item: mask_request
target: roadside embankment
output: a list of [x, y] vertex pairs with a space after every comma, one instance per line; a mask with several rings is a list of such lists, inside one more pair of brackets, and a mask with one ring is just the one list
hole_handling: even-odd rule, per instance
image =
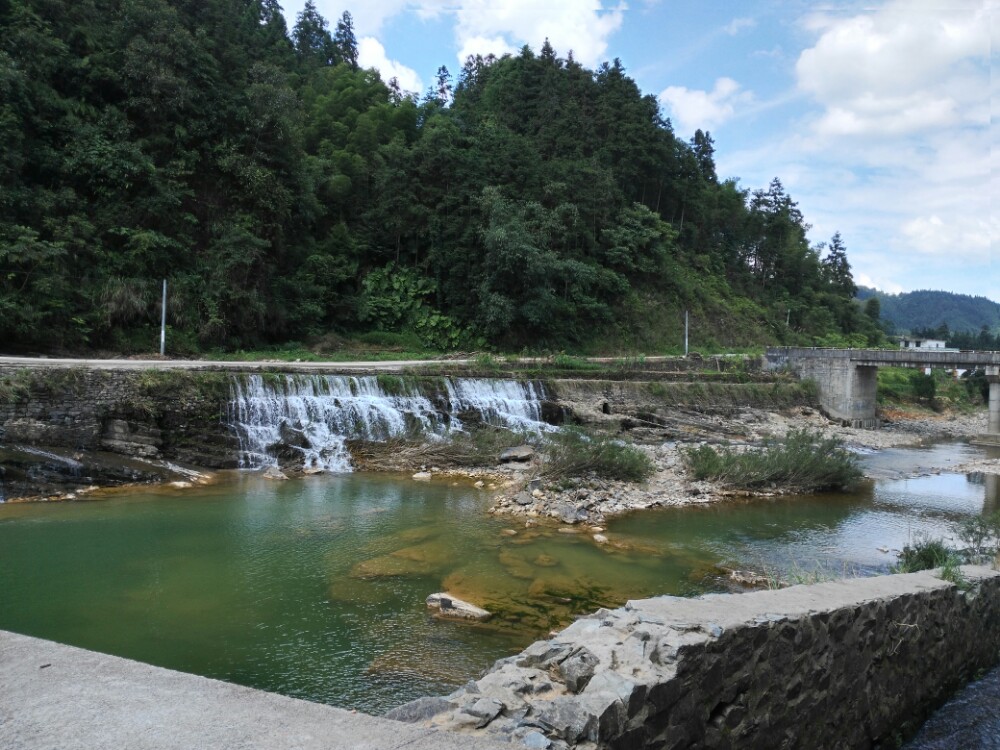
[[485, 676], [445, 698], [424, 698], [391, 711], [390, 717], [479, 736], [497, 736], [534, 748], [741, 748], [893, 747], [974, 673], [996, 664], [1000, 650], [1000, 573], [984, 567], [965, 567], [966, 588], [942, 581], [934, 571], [838, 581], [753, 593], [705, 596], [695, 599], [660, 597], [635, 601], [578, 620], [550, 640], [537, 642], [518, 655], [499, 661]]

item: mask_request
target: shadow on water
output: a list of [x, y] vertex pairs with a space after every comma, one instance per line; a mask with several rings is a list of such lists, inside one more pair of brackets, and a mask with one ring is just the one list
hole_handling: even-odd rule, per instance
[[[754, 570], [788, 579], [884, 571], [896, 560], [893, 553], [917, 533], [951, 534], [956, 521], [998, 503], [994, 478], [949, 474], [871, 481], [852, 494], [790, 497], [644, 512], [616, 520], [607, 529], [608, 544], [598, 545], [587, 532], [488, 516], [489, 495], [460, 482], [421, 483], [384, 475], [322, 475], [273, 484], [254, 475], [236, 473], [215, 485], [184, 490], [165, 488], [106, 492], [98, 502], [0, 506], [0, 627], [291, 695], [375, 713], [419, 695], [447, 693], [491, 664], [587, 611], [657, 594], [688, 595], [731, 588], [723, 567]], [[495, 618], [481, 626], [446, 622], [431, 618], [423, 600], [431, 593], [444, 590], [492, 610]], [[892, 459], [896, 465], [921, 459], [903, 454]]]

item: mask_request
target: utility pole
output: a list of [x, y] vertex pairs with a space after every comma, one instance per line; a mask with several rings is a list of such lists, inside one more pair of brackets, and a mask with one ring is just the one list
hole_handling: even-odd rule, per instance
[[165, 278], [163, 281], [163, 289], [161, 311], [161, 325], [160, 348], [160, 355], [165, 356], [165, 329], [166, 317], [167, 295], [167, 282]]
[[685, 312], [685, 325], [684, 348], [684, 354], [687, 358], [689, 351], [689, 314], [687, 310]]

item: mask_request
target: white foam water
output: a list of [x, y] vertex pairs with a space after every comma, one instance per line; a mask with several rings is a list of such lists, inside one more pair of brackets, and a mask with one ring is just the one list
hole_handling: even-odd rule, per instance
[[355, 439], [380, 443], [394, 437], [439, 436], [465, 428], [458, 414], [473, 414], [478, 421], [520, 431], [538, 432], [548, 428], [541, 419], [541, 403], [545, 396], [542, 386], [509, 380], [465, 379], [443, 379], [444, 390], [437, 404], [404, 379], [393, 384], [402, 390], [394, 395], [386, 392], [374, 376], [290, 375], [267, 379], [257, 374], [234, 379], [228, 420], [240, 443], [240, 467], [252, 469], [278, 465], [277, 448], [301, 453], [303, 469], [348, 473], [352, 467], [345, 441]]

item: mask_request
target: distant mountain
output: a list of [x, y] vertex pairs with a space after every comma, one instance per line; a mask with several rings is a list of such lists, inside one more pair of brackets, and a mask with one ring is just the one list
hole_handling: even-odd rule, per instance
[[881, 319], [899, 332], [940, 328], [945, 323], [951, 332], [979, 332], [985, 324], [994, 334], [1000, 332], [1000, 305], [988, 298], [940, 291], [923, 290], [893, 295], [870, 288], [860, 286], [856, 297], [862, 301], [874, 296], [879, 297], [881, 309]]

